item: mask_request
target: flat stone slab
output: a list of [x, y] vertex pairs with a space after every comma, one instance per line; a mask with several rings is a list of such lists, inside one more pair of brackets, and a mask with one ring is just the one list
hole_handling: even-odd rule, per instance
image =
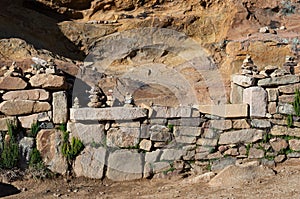
[[72, 108], [70, 110], [70, 119], [73, 120], [78, 121], [83, 120], [81, 121], [87, 120], [91, 120], [91, 121], [95, 120], [99, 121], [112, 120], [131, 120], [136, 119], [143, 118], [147, 117], [147, 115], [144, 111], [144, 110], [139, 108], [123, 107], [112, 107], [110, 108], [80, 108], [76, 109]]
[[31, 90], [14, 91], [10, 91], [4, 94], [2, 97], [3, 100], [48, 100], [50, 96], [48, 92], [46, 90], [42, 89], [33, 89]]
[[240, 118], [247, 117], [248, 115], [248, 105], [246, 104], [225, 104], [223, 105], [199, 105], [198, 108], [201, 113], [210, 114], [210, 115], [214, 115], [226, 118]]
[[198, 111], [197, 110], [193, 108], [188, 106], [176, 107], [157, 106], [153, 106], [152, 109], [152, 113], [150, 116], [150, 118], [180, 118], [182, 117], [187, 118], [194, 117], [198, 117], [200, 116]]
[[244, 90], [243, 97], [243, 103], [248, 104], [249, 104], [250, 110], [250, 117], [265, 117], [266, 113], [267, 105], [267, 92], [261, 87], [252, 87]]
[[37, 87], [41, 88], [54, 90], [65, 89], [67, 86], [64, 76], [61, 76], [49, 74], [37, 74], [33, 76], [32, 76], [29, 81], [32, 87]]
[[0, 90], [20, 90], [26, 88], [27, 84], [24, 80], [18, 77], [15, 77], [7, 76], [5, 77], [0, 77]]
[[251, 143], [259, 140], [263, 138], [263, 130], [251, 129], [242, 129], [244, 130], [231, 131], [223, 133], [220, 136], [218, 145], [219, 144], [228, 144], [245, 143]]
[[262, 87], [270, 86], [283, 85], [287, 84], [298, 83], [300, 81], [299, 76], [293, 75], [287, 75], [283, 76], [270, 78], [262, 79], [258, 81], [258, 86], [264, 86]]
[[256, 80], [252, 77], [247, 76], [243, 75], [235, 74], [236, 75], [232, 75], [232, 82], [240, 86], [245, 87], [250, 87], [250, 86], [254, 85], [255, 81]]
[[12, 115], [10, 116], [18, 115], [29, 114], [33, 113], [37, 113], [51, 110], [51, 105], [47, 102], [42, 102], [27, 100], [17, 100], [13, 101], [5, 101], [0, 104], [0, 111], [6, 115]]
[[114, 181], [124, 181], [140, 179], [143, 177], [143, 164], [142, 155], [134, 151], [123, 150], [119, 150], [109, 155], [107, 169], [107, 175], [108, 179], [110, 179]]

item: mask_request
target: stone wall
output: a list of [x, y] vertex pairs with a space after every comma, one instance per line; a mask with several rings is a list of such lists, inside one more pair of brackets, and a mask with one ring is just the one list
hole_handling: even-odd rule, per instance
[[[67, 106], [66, 84], [65, 77], [61, 74], [54, 74], [40, 73], [22, 76], [14, 72], [0, 78], [0, 87], [3, 91], [0, 109], [3, 115], [1, 119], [1, 130], [6, 131], [6, 119], [18, 121], [24, 129], [29, 129], [33, 121], [40, 121], [42, 130], [37, 134], [37, 147], [41, 152], [46, 165], [53, 171], [64, 174], [67, 169], [67, 165], [60, 152], [61, 132], [54, 127], [60, 124], [67, 123], [67, 130], [71, 132], [70, 137], [76, 137], [82, 140], [85, 146], [84, 150], [76, 159], [73, 165], [75, 175], [98, 179], [107, 178], [118, 181], [157, 177], [173, 174], [186, 173], [200, 174], [209, 171], [217, 172], [229, 165], [246, 163], [254, 160], [261, 164], [271, 166], [281, 162], [288, 158], [300, 158], [300, 123], [293, 106], [295, 91], [300, 85], [300, 76], [292, 74], [294, 63], [288, 61], [281, 69], [268, 65], [263, 71], [257, 72], [249, 56], [242, 66], [241, 74], [232, 75], [232, 82], [230, 104], [185, 106], [173, 107], [160, 106], [142, 107], [127, 106], [123, 107], [88, 108], [75, 107], [71, 108]], [[287, 117], [293, 117], [293, 127], [287, 127]]]

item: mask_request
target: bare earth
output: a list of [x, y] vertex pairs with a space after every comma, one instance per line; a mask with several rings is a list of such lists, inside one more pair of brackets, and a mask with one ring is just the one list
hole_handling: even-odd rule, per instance
[[15, 195], [4, 197], [8, 199], [19, 198], [74, 198], [78, 199], [83, 198], [143, 198], [147, 199], [154, 198], [213, 198], [270, 198], [300, 198], [300, 159], [289, 160], [275, 168], [276, 175], [262, 179], [256, 179], [250, 182], [246, 182], [242, 184], [238, 184], [233, 187], [211, 187], [206, 183], [190, 183], [187, 179], [183, 179], [178, 177], [172, 177], [172, 179], [162, 179], [142, 180], [130, 182], [114, 182], [106, 180], [101, 181], [97, 180], [80, 179], [73, 179], [68, 182], [61, 177], [55, 180], [37, 181], [33, 180], [25, 181], [17, 181], [11, 184], [21, 189], [26, 187], [27, 190]]

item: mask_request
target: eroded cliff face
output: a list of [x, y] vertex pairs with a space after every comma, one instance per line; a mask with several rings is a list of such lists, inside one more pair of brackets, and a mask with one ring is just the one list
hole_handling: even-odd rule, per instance
[[[228, 88], [230, 75], [239, 71], [243, 59], [247, 54], [251, 55], [256, 65], [260, 68], [270, 65], [280, 66], [284, 63], [286, 55], [298, 55], [299, 34], [300, 28], [298, 22], [300, 18], [299, 11], [300, 5], [299, 1], [293, 0], [286, 1], [276, 0], [228, 0], [224, 1], [216, 0], [86, 0], [77, 1], [73, 0], [35, 0], [12, 1], [7, 0], [1, 2], [0, 29], [0, 58], [3, 65], [13, 61], [19, 61], [21, 65], [23, 61], [33, 56], [37, 56], [47, 59], [53, 56], [62, 68], [71, 74], [75, 74], [79, 65], [86, 60], [89, 54], [93, 54], [96, 46], [108, 37], [136, 29], [147, 28], [167, 29], [184, 35], [198, 44], [200, 50], [205, 51], [205, 55], [214, 65], [222, 77], [225, 88]], [[106, 75], [111, 76], [118, 74], [125, 68], [135, 70], [137, 66], [149, 64], [165, 64], [172, 69], [188, 60], [179, 56], [184, 50], [171, 53], [170, 49], [162, 47], [162, 51], [146, 52], [147, 44], [136, 49], [128, 49], [122, 56], [112, 60], [110, 70]], [[185, 67], [180, 72], [195, 89], [200, 101], [207, 104], [213, 99], [208, 92], [207, 81], [203, 75], [195, 73], [195, 67]], [[150, 99], [161, 94], [168, 96], [172, 103], [176, 104], [168, 89], [157, 85], [148, 84], [136, 93], [138, 100], [146, 95]], [[109, 90], [113, 84], [102, 85]], [[268, 27], [268, 31], [258, 31], [263, 27]], [[173, 37], [171, 33], [164, 38]], [[112, 80], [100, 80], [107, 83]], [[168, 101], [168, 97], [163, 100]]]

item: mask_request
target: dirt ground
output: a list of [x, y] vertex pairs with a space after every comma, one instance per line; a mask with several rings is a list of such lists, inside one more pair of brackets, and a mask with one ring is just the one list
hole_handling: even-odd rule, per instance
[[[61, 177], [54, 180], [39, 181], [31, 180], [13, 182], [12, 185], [22, 190], [19, 194], [3, 197], [7, 199], [22, 198], [30, 199], [37, 198], [74, 198], [78, 199], [85, 198], [143, 198], [147, 199], [160, 198], [187, 198], [191, 199], [202, 198], [266, 198], [270, 199], [281, 198], [300, 198], [300, 159], [289, 160], [275, 168], [276, 175], [261, 179], [256, 179], [252, 181], [228, 187], [212, 187], [205, 183], [191, 183], [186, 179], [180, 178], [179, 176], [168, 179], [163, 179], [141, 180], [129, 182], [114, 182], [107, 180], [91, 180], [79, 178], [68, 181]], [[0, 186], [0, 192], [3, 192], [2, 188]], [[192, 176], [188, 178], [194, 178]]]

